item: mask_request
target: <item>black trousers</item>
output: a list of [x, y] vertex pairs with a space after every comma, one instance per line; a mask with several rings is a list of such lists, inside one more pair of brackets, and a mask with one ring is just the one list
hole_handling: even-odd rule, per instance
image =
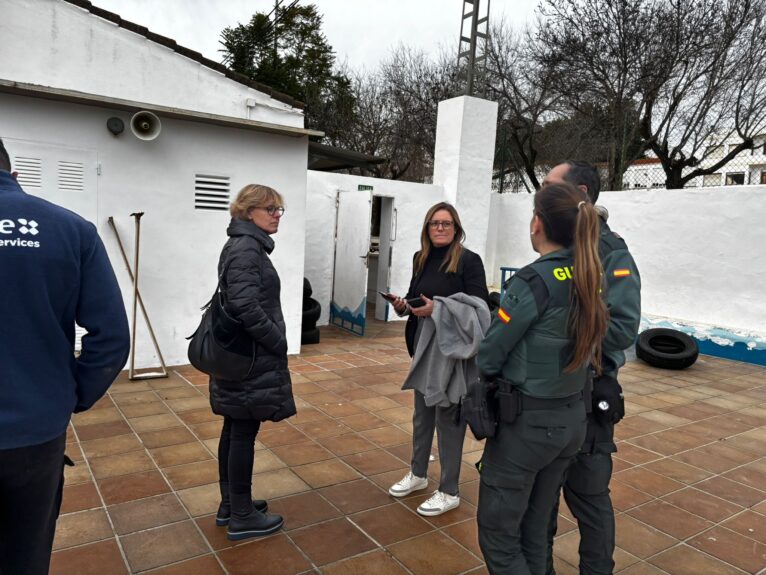
[[[579, 569], [582, 575], [612, 575], [614, 567], [613, 555], [615, 546], [615, 521], [609, 486], [612, 473], [612, 454], [616, 449], [613, 438], [614, 428], [612, 424], [598, 422], [593, 416], [589, 415], [586, 441], [570, 467], [567, 470], [565, 480], [562, 486], [565, 500], [577, 522], [580, 535], [579, 555], [580, 559]], [[548, 538], [548, 556], [547, 575], [555, 575], [552, 558], [553, 539], [557, 530], [558, 498], [550, 519]]]
[[56, 523], [61, 505], [64, 478], [63, 474], [66, 433], [52, 440], [38, 445], [19, 448], [0, 450], [0, 575], [48, 575]]
[[229, 492], [233, 494], [251, 493], [252, 476], [254, 461], [255, 441], [260, 425], [260, 421], [252, 420], [235, 419], [225, 416], [218, 448], [219, 466], [219, 478], [221, 482], [229, 484]]
[[567, 468], [583, 443], [586, 429], [586, 415], [582, 400], [571, 405], [552, 409], [523, 411], [513, 423], [500, 423], [496, 437], [487, 440], [481, 462], [479, 500], [477, 514], [479, 544], [491, 575], [545, 575], [548, 548], [546, 538], [549, 527], [549, 520]]

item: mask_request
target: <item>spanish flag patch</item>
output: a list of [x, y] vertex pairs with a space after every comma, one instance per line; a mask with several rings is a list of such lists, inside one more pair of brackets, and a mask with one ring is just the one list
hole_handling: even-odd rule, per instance
[[629, 269], [625, 268], [623, 269], [615, 269], [613, 273], [614, 277], [623, 277], [631, 275], [631, 271]]
[[501, 308], [500, 308], [498, 312], [498, 316], [499, 318], [504, 324], [508, 324], [511, 320], [511, 316], [507, 313]]

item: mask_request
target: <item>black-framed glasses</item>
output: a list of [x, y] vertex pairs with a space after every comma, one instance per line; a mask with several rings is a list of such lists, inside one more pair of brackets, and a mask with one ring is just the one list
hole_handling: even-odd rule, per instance
[[269, 216], [273, 216], [277, 215], [281, 217], [285, 213], [285, 208], [280, 206], [279, 207], [275, 206], [270, 206], [266, 207], [260, 207], [257, 209], [262, 209], [266, 211]]
[[437, 229], [440, 227], [445, 230], [448, 230], [452, 228], [454, 223], [451, 221], [438, 221], [432, 220], [427, 223], [431, 229]]

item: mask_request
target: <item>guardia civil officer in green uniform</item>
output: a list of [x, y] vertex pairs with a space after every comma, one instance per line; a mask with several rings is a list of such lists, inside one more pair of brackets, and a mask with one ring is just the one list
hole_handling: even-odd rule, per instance
[[[614, 569], [615, 523], [609, 488], [612, 471], [612, 453], [616, 451], [614, 440], [614, 425], [624, 416], [624, 404], [621, 396], [622, 390], [617, 380], [618, 369], [625, 363], [624, 351], [634, 343], [640, 323], [640, 276], [636, 265], [624, 240], [611, 230], [607, 222], [607, 211], [597, 206], [600, 217], [599, 253], [604, 270], [606, 303], [609, 313], [609, 323], [602, 345], [602, 374], [593, 378], [592, 408], [589, 414], [586, 439], [575, 460], [567, 471], [563, 491], [567, 505], [576, 519], [580, 533], [580, 574], [585, 575], [611, 575]], [[584, 161], [569, 160], [554, 167], [544, 179], [544, 184], [571, 183], [587, 193], [594, 205], [598, 200], [600, 188], [600, 177], [595, 167]], [[551, 516], [547, 575], [555, 575], [552, 558], [553, 539], [557, 525], [558, 503]]]
[[478, 366], [486, 380], [495, 380], [499, 422], [495, 436], [487, 439], [480, 467], [480, 486], [478, 512], [479, 543], [491, 575], [543, 575], [546, 569], [549, 520], [558, 495], [565, 471], [582, 446], [586, 431], [586, 414], [583, 393], [590, 364], [600, 365], [600, 347], [607, 323], [607, 312], [602, 297], [602, 269], [598, 254], [599, 218], [587, 195], [576, 187], [566, 183], [543, 186], [534, 196], [534, 213], [530, 226], [532, 247], [541, 257], [515, 274], [507, 287], [499, 309], [479, 350]]

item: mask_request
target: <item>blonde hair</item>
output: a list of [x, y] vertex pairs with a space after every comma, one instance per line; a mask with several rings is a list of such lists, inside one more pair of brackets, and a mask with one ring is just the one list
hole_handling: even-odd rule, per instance
[[280, 193], [268, 186], [256, 184], [248, 184], [241, 189], [236, 198], [231, 204], [229, 210], [232, 218], [245, 220], [249, 219], [249, 212], [254, 208], [274, 206], [277, 207], [284, 207], [284, 200]]
[[443, 270], [447, 273], [456, 273], [458, 269], [458, 265], [463, 252], [463, 248], [462, 243], [465, 239], [465, 233], [463, 229], [456, 209], [450, 204], [446, 202], [440, 202], [431, 207], [426, 214], [421, 233], [421, 250], [415, 255], [415, 273], [419, 274], [423, 269], [430, 253], [432, 246], [428, 230], [430, 221], [436, 212], [443, 210], [449, 212], [453, 220], [453, 224], [455, 233], [453, 241], [439, 269]]

